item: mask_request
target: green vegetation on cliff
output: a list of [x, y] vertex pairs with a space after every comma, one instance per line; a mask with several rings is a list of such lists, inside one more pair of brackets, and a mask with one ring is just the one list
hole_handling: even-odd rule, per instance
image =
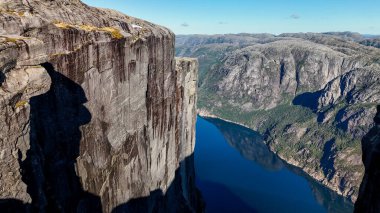
[[269, 147], [286, 161], [297, 166], [322, 183], [340, 194], [355, 200], [363, 173], [360, 140], [371, 126], [376, 104], [380, 102], [380, 83], [377, 78], [380, 74], [380, 50], [362, 45], [356, 40], [336, 34], [310, 34], [254, 35], [244, 34], [238, 35], [192, 36], [180, 36], [177, 42], [177, 54], [199, 58], [201, 69], [198, 105], [200, 112], [245, 125], [263, 134]]

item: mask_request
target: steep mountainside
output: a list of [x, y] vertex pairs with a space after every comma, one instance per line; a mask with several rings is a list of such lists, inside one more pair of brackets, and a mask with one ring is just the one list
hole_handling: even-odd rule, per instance
[[380, 38], [366, 38], [368, 39], [364, 39], [360, 41], [360, 45], [361, 44], [368, 46], [372, 46], [378, 48], [380, 48]]
[[262, 41], [271, 40], [273, 36], [266, 34], [256, 34], [252, 35], [244, 34], [240, 34], [236, 35], [232, 34], [230, 35], [226, 35], [204, 36], [200, 35], [188, 36], [184, 36], [180, 35], [176, 36], [176, 55], [183, 56], [192, 55], [198, 58], [199, 62], [199, 84], [201, 84], [205, 74], [216, 64], [229, 52], [250, 45], [250, 44]]
[[174, 59], [174, 34], [167, 29], [111, 10], [90, 7], [77, 0], [0, 0], [0, 150], [0, 209], [15, 212], [29, 211], [46, 212], [123, 212], [137, 208], [142, 212], [153, 209], [159, 212], [178, 212], [200, 210], [201, 203], [197, 196], [194, 182], [193, 153], [195, 138], [197, 63], [195, 59]]
[[374, 126], [362, 140], [363, 157], [363, 161], [365, 168], [365, 174], [361, 185], [358, 199], [355, 205], [355, 213], [374, 213], [380, 211], [380, 169], [379, 167], [380, 163], [380, 105], [377, 108], [377, 114], [374, 120], [375, 124]]
[[[223, 35], [215, 36], [182, 36], [182, 42], [178, 44], [177, 54], [199, 58], [201, 64], [206, 57], [210, 63], [200, 76], [199, 111], [202, 115], [215, 116], [245, 125], [264, 134], [266, 141], [270, 148], [286, 161], [301, 168], [323, 184], [354, 201], [357, 196], [360, 182], [364, 171], [362, 166], [360, 140], [373, 124], [372, 119], [376, 111], [376, 104], [380, 103], [380, 49], [362, 45], [346, 33], [342, 36], [337, 33], [316, 34], [315, 33], [300, 34], [264, 35], [259, 36], [245, 34], [235, 35], [237, 42], [230, 41], [226, 42]], [[222, 37], [216, 41], [209, 42], [210, 38]], [[230, 49], [219, 49], [227, 45], [233, 45]], [[245, 41], [243, 45], [239, 45], [241, 40]]]

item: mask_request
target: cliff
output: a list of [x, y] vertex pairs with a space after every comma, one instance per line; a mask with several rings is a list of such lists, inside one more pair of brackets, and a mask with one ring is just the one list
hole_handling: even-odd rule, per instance
[[363, 157], [363, 161], [365, 168], [365, 174], [362, 182], [360, 188], [359, 196], [357, 201], [355, 204], [355, 212], [360, 213], [374, 213], [380, 211], [380, 172], [379, 164], [380, 166], [380, 105], [377, 108], [377, 114], [374, 120], [375, 124], [373, 128], [366, 134], [362, 141]]
[[360, 140], [372, 126], [372, 119], [376, 111], [376, 106], [380, 101], [379, 84], [380, 66], [379, 49], [362, 45], [355, 40], [353, 35], [328, 33], [324, 34], [309, 33], [283, 34], [277, 36], [264, 34], [249, 34], [202, 36], [180, 36], [176, 52], [181, 56], [198, 57], [200, 63], [199, 112], [241, 124], [261, 133], [270, 149], [287, 162], [301, 168], [311, 176], [331, 189], [355, 202], [364, 170], [361, 160]]
[[50, 212], [110, 212], [117, 207], [116, 211], [126, 211], [133, 206], [126, 203], [132, 200], [145, 197], [142, 202], [157, 211], [165, 211], [165, 200], [176, 200], [169, 211], [179, 211], [184, 208], [194, 212], [200, 202], [189, 194], [195, 190], [192, 160], [195, 138], [197, 62], [191, 59], [174, 59], [174, 34], [165, 28], [110, 10], [90, 7], [77, 0], [0, 0], [0, 106], [0, 163], [0, 207], [7, 208], [11, 206], [27, 211]]

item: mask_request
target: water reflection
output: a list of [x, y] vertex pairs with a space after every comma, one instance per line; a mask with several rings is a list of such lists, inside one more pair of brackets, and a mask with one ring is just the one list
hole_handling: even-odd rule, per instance
[[[198, 118], [197, 126], [196, 165], [196, 172], [198, 179], [198, 185], [206, 202], [206, 211], [211, 212], [228, 212], [236, 210], [240, 212], [334, 212], [353, 212], [352, 204], [340, 196], [316, 182], [299, 169], [285, 163], [269, 150], [262, 140], [261, 136], [252, 130], [216, 119], [208, 119]], [[244, 210], [238, 209], [239, 205]], [[222, 204], [223, 208], [217, 206]]]
[[268, 148], [266, 144], [264, 144], [262, 137], [260, 134], [242, 126], [228, 123], [219, 119], [205, 119], [217, 127], [225, 138], [226, 142], [230, 144], [233, 148], [240, 152], [240, 153], [244, 158], [255, 162], [261, 165], [263, 168], [274, 171], [279, 170], [284, 166], [283, 162], [272, 152]]

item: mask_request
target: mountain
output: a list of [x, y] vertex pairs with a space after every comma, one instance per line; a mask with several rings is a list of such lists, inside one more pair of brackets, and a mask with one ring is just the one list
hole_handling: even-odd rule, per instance
[[380, 176], [379, 178], [380, 171], [379, 167], [380, 159], [380, 106], [377, 106], [377, 114], [374, 120], [374, 125], [372, 129], [365, 136], [362, 141], [363, 157], [363, 161], [365, 168], [365, 174], [362, 182], [360, 188], [359, 197], [355, 205], [355, 213], [374, 213], [380, 211], [380, 205], [379, 201], [380, 197]]
[[189, 212], [202, 211], [202, 203], [195, 187], [193, 155], [195, 140], [197, 60], [185, 58], [174, 59], [174, 34], [168, 29], [112, 10], [90, 7], [77, 0], [0, 0], [0, 163], [0, 212], [144, 212], [153, 210], [157, 212]]
[[311, 176], [331, 189], [355, 201], [357, 197], [364, 170], [361, 160], [361, 151], [360, 140], [373, 125], [372, 120], [376, 112], [376, 104], [380, 104], [380, 49], [362, 45], [358, 35], [351, 33], [287, 33], [276, 36], [263, 34], [213, 35], [198, 35], [178, 36], [176, 50], [178, 56], [198, 57], [200, 65], [200, 77], [198, 106], [200, 115], [217, 117], [238, 123], [264, 134], [267, 145], [284, 160], [302, 169]]

